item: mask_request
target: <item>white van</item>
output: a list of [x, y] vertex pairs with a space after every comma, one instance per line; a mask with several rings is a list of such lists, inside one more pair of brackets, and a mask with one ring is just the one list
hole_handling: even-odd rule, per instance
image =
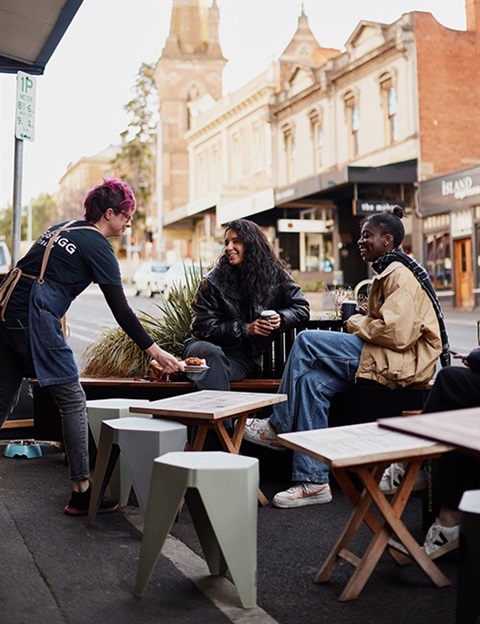
[[0, 275], [5, 274], [10, 270], [11, 266], [11, 256], [8, 248], [5, 242], [0, 241]]

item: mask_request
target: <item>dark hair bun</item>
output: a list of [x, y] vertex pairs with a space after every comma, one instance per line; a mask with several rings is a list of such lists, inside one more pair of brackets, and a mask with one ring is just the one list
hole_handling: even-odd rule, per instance
[[398, 205], [396, 205], [391, 208], [391, 214], [392, 214], [400, 219], [402, 219], [404, 215], [404, 211], [403, 208]]

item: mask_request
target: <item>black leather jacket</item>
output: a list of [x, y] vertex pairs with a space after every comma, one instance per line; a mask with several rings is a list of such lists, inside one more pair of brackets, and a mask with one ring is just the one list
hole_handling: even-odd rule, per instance
[[304, 323], [309, 320], [309, 304], [303, 294], [301, 289], [286, 271], [287, 280], [285, 284], [278, 278], [270, 285], [271, 299], [265, 306], [253, 306], [246, 304], [242, 301], [239, 289], [232, 287], [227, 291], [219, 286], [217, 277], [219, 268], [214, 268], [203, 279], [197, 291], [192, 306], [192, 314], [191, 333], [195, 338], [211, 342], [225, 349], [238, 346], [243, 342], [248, 345], [254, 355], [267, 349], [277, 332], [273, 332], [269, 337], [253, 336], [248, 335], [247, 324], [258, 318], [263, 309], [273, 309], [281, 316], [281, 326], [279, 331], [287, 330]]

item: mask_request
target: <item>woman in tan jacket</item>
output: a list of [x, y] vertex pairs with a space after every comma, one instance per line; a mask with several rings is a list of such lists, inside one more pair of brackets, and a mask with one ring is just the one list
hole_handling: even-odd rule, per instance
[[[345, 333], [313, 330], [300, 332], [289, 356], [279, 391], [288, 395], [289, 400], [274, 407], [270, 419], [252, 419], [247, 422], [244, 437], [251, 442], [277, 449], [282, 448], [275, 434], [296, 431], [303, 431], [328, 427], [330, 401], [333, 395], [350, 389], [359, 378], [374, 380], [393, 389], [431, 380], [439, 355], [444, 365], [449, 364], [448, 343], [441, 309], [425, 269], [401, 250], [404, 233], [402, 221], [403, 210], [396, 206], [391, 213], [379, 213], [365, 219], [361, 225], [361, 234], [358, 243], [362, 260], [370, 262], [377, 273], [371, 287], [366, 315], [359, 310], [345, 322]], [[274, 506], [286, 508], [330, 502], [332, 497], [328, 481], [328, 466], [301, 453], [294, 453], [292, 480], [298, 483], [286, 491], [278, 493], [273, 500]]]

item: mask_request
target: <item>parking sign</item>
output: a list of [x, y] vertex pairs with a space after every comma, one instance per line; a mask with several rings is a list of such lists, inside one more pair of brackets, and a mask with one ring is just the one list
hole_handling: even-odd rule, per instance
[[19, 71], [17, 75], [16, 106], [16, 114], [15, 135], [17, 139], [34, 141], [35, 119], [35, 104], [36, 78], [26, 73]]

